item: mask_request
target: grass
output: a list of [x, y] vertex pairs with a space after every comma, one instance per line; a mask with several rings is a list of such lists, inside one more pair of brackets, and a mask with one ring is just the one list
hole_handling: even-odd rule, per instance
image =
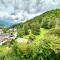
[[[44, 38], [45, 33], [49, 30], [47, 29], [41, 28], [40, 31], [40, 35], [36, 35], [35, 38], [36, 38], [35, 41], [37, 41], [41, 39], [42, 38]], [[23, 37], [26, 39], [30, 38], [28, 37], [32, 34], [31, 31], [29, 35], [24, 35]]]
[[0, 56], [5, 55], [7, 53], [6, 46], [0, 46]]
[[11, 49], [6, 46], [0, 46], [0, 56], [6, 55], [10, 50], [11, 52]]
[[48, 30], [48, 29], [41, 28], [40, 31], [40, 35], [38, 35], [36, 36], [36, 40], [40, 40], [38, 39], [44, 38], [44, 36]]

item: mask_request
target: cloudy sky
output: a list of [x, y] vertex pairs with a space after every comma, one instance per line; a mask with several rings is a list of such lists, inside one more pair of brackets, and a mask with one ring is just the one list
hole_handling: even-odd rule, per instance
[[0, 20], [4, 20], [5, 19], [6, 20], [7, 18], [7, 22], [9, 19], [11, 23], [17, 23], [22, 22], [26, 20], [34, 17], [41, 14], [46, 11], [48, 10], [57, 9], [55, 8], [60, 8], [60, 0], [0, 0]]

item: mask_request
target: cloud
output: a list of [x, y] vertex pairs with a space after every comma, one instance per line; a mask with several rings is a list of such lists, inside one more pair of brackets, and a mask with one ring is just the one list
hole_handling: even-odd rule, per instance
[[35, 16], [39, 15], [48, 10], [51, 10], [56, 8], [60, 8], [60, 0], [0, 0], [0, 19], [3, 18], [3, 19], [6, 18], [9, 20], [9, 19], [14, 23], [22, 22], [27, 20], [28, 19], [35, 17]]
[[10, 15], [8, 13], [4, 11], [0, 11], [0, 18], [8, 17]]

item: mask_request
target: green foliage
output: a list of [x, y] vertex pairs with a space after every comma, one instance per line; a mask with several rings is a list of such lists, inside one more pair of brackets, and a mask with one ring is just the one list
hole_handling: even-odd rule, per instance
[[14, 25], [12, 27], [17, 29], [18, 35], [18, 36], [22, 35], [20, 36], [27, 35], [29, 34], [29, 30], [31, 30], [32, 34], [36, 35], [40, 35], [39, 34], [40, 29], [39, 31], [40, 28], [50, 29], [55, 28], [59, 28], [60, 26], [60, 10], [59, 9], [55, 9], [55, 10], [48, 11], [39, 16], [36, 17], [23, 23]]
[[6, 33], [8, 30], [8, 28], [3, 28], [3, 32]]
[[47, 35], [51, 35], [60, 36], [60, 28], [54, 28], [50, 30], [47, 34]]
[[29, 40], [32, 41], [35, 39], [35, 34], [34, 36], [33, 34], [29, 36]]
[[[13, 41], [3, 44], [5, 45], [0, 46], [0, 60], [60, 60], [60, 10], [59, 9], [55, 9], [57, 10], [54, 10], [46, 12], [43, 14], [34, 18], [35, 19], [32, 19], [24, 23], [15, 25], [12, 27], [17, 29], [17, 34], [18, 32], [17, 38], [20, 37], [24, 36], [29, 35], [29, 39], [27, 40], [31, 39], [29, 40], [33, 40], [33, 42], [28, 44], [26, 43], [20, 42], [22, 43], [20, 43], [15, 40], [11, 40]], [[39, 37], [41, 36], [41, 35], [39, 36], [40, 32], [41, 33], [45, 35], [40, 39]], [[45, 34], [43, 33], [45, 31], [42, 29], [48, 29], [48, 32]], [[35, 40], [36, 36], [37, 38], [35, 42]], [[41, 29], [42, 31], [42, 32], [40, 31]], [[39, 40], [37, 39], [39, 38]]]
[[22, 29], [17, 29], [17, 37], [22, 37], [24, 34], [24, 30]]
[[27, 24], [25, 25], [24, 26], [24, 34], [27, 35], [29, 34], [28, 28], [28, 24]]
[[46, 29], [50, 28], [48, 26], [48, 21], [44, 21], [41, 23], [41, 27]]
[[39, 33], [40, 31], [40, 24], [36, 23], [32, 23], [34, 24], [31, 24], [31, 30], [32, 34], [37, 35], [41, 34]]
[[[54, 42], [54, 38], [51, 40], [51, 36], [50, 39], [49, 38], [46, 38], [44, 40], [39, 41], [39, 44], [36, 44], [37, 43], [25, 44], [25, 43], [17, 43], [17, 42], [14, 42], [13, 45], [11, 48], [8, 48], [7, 52], [6, 49], [4, 50], [5, 51], [5, 55], [4, 54], [2, 55], [2, 49], [0, 50], [0, 58], [1, 60], [59, 60], [60, 58], [59, 58], [59, 51], [57, 50], [59, 48], [58, 45], [56, 43], [58, 43], [56, 42], [56, 43]], [[56, 45], [57, 45], [57, 48], [56, 48]], [[56, 52], [56, 50], [58, 51]], [[60, 41], [58, 40], [58, 41]], [[51, 42], [53, 42], [51, 43]], [[55, 44], [53, 45], [53, 44]], [[51, 46], [52, 45], [52, 47]], [[52, 40], [53, 40], [53, 41]], [[53, 44], [52, 43], [53, 43]], [[55, 47], [54, 46], [55, 46]], [[9, 53], [8, 53], [9, 52]]]

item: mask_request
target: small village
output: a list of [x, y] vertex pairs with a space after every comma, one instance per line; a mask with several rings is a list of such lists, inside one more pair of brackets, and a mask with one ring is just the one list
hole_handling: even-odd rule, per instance
[[[17, 35], [17, 33], [16, 29], [11, 28], [10, 30], [9, 28], [9, 33], [4, 33], [3, 29], [0, 28], [0, 45], [1, 45], [6, 42], [6, 41], [15, 39]], [[13, 34], [10, 34], [11, 33]]]
[[[15, 40], [16, 36], [17, 38], [17, 30], [13, 28], [10, 28], [7, 33], [4, 33], [3, 29], [0, 28], [0, 46], [4, 44], [4, 43], [8, 41]], [[18, 37], [16, 40], [19, 44], [20, 41], [20, 43], [24, 42], [25, 43], [29, 43], [31, 41], [27, 41], [29, 40], [22, 37]]]

